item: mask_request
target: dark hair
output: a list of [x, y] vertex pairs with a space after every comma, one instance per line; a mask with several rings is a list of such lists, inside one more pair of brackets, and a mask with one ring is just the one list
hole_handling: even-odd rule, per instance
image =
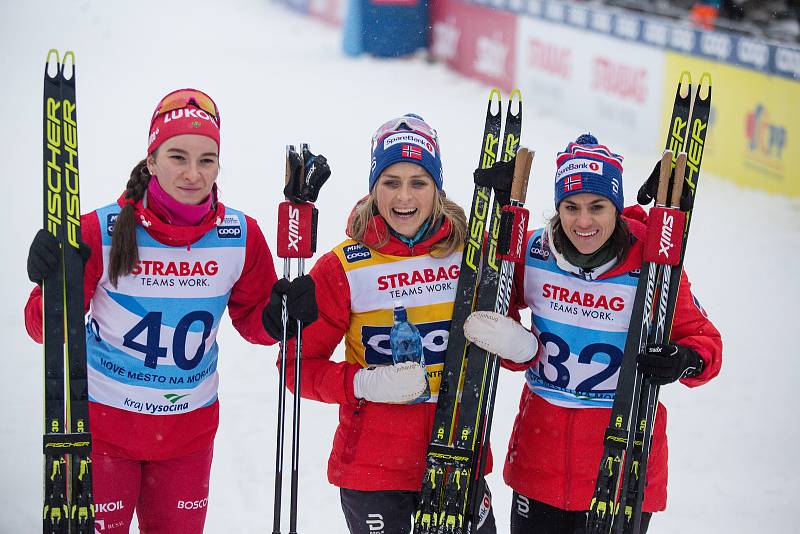
[[[617, 211], [615, 228], [609, 240], [615, 252], [616, 262], [620, 262], [627, 254], [632, 246], [632, 239], [630, 230], [626, 222]], [[552, 230], [553, 239], [556, 250], [563, 253], [565, 243], [569, 242], [561, 224], [560, 218], [558, 212], [550, 219], [549, 223]]]
[[[116, 288], [119, 277], [127, 275], [131, 273], [139, 260], [138, 247], [136, 237], [136, 224], [134, 206], [125, 202], [115, 222], [109, 259], [108, 275], [111, 283]], [[127, 183], [124, 198], [136, 202], [142, 199], [150, 181], [151, 176], [147, 166], [147, 160], [143, 159], [131, 171], [130, 178]]]

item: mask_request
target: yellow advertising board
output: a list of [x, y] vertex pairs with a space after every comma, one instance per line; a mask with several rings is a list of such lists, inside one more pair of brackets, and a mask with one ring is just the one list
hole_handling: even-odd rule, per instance
[[667, 52], [663, 109], [663, 133], [667, 130], [676, 87], [682, 71], [687, 70], [692, 74], [693, 88], [698, 85], [702, 72], [709, 72], [712, 77], [712, 109], [703, 160], [703, 170], [732, 180], [739, 184], [789, 196], [800, 196], [800, 83], [776, 76], [770, 76], [747, 69], [682, 54]]

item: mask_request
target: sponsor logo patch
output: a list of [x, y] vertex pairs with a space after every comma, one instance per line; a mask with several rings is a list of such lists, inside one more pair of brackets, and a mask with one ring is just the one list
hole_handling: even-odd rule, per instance
[[[364, 357], [368, 365], [387, 365], [392, 364], [391, 348], [389, 339], [392, 326], [373, 326], [363, 325], [361, 331], [361, 340], [365, 349]], [[419, 323], [415, 325], [419, 331], [422, 339], [423, 351], [426, 365], [443, 363], [449, 335], [450, 320], [425, 323]]]
[[603, 175], [603, 162], [587, 159], [577, 158], [575, 159], [571, 159], [560, 166], [556, 173], [555, 180], [557, 181], [566, 175], [581, 173], [581, 172]]
[[242, 235], [242, 230], [236, 217], [228, 218], [230, 217], [225, 217], [223, 224], [217, 227], [217, 234], [220, 239], [231, 239], [240, 238]]
[[106, 231], [108, 236], [112, 236], [116, 220], [117, 220], [118, 214], [114, 213], [116, 214], [108, 214], [107, 216]]
[[352, 263], [372, 258], [371, 257], [371, 253], [369, 249], [363, 245], [359, 244], [352, 245], [348, 245], [343, 248], [345, 258], [348, 263]]
[[548, 261], [550, 254], [549, 248], [542, 246], [542, 236], [540, 235], [535, 237], [532, 243], [529, 251], [529, 255], [533, 258], [543, 261]]
[[387, 136], [384, 140], [384, 150], [388, 150], [392, 146], [398, 143], [412, 144], [423, 148], [435, 157], [435, 150], [433, 144], [424, 136], [420, 134], [412, 132], [399, 132]]

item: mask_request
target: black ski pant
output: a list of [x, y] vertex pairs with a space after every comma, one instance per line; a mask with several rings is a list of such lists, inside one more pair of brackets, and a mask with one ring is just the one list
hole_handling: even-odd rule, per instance
[[[362, 491], [340, 488], [341, 505], [344, 513], [348, 528], [351, 534], [409, 534], [412, 529], [412, 520], [420, 500], [420, 493], [411, 491]], [[490, 507], [487, 515], [476, 534], [496, 534], [496, 527], [492, 509]]]
[[[511, 515], [511, 534], [586, 534], [587, 511], [566, 511], [529, 498], [514, 492], [513, 497]], [[646, 533], [652, 513], [643, 512], [641, 522], [641, 534]]]

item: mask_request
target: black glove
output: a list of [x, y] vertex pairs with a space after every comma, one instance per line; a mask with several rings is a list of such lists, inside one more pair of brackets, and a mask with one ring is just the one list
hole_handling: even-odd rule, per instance
[[27, 270], [29, 279], [36, 284], [40, 284], [44, 279], [53, 275], [59, 267], [61, 255], [60, 248], [57, 240], [51, 233], [44, 229], [40, 229], [35, 236], [30, 246], [27, 261]]
[[[60, 266], [61, 256], [60, 248], [57, 240], [51, 233], [44, 229], [40, 229], [35, 236], [31, 244], [27, 260], [27, 270], [29, 279], [33, 282], [39, 284], [45, 279], [53, 275]], [[80, 253], [85, 266], [91, 254], [91, 248], [85, 243], [80, 241]]]
[[265, 308], [262, 315], [262, 322], [267, 333], [276, 340], [282, 339], [282, 296], [287, 296], [287, 310], [289, 317], [287, 324], [287, 339], [294, 337], [297, 332], [297, 320], [302, 321], [305, 325], [317, 320], [318, 314], [314, 281], [308, 274], [289, 281], [285, 278], [278, 280], [273, 286], [268, 304]]
[[315, 202], [321, 188], [330, 176], [331, 172], [327, 159], [323, 156], [313, 154], [305, 145], [300, 153], [290, 149], [287, 153], [287, 159], [290, 171], [289, 172], [290, 177], [284, 188], [284, 194], [291, 202]]
[[681, 378], [686, 378], [696, 376], [702, 372], [704, 363], [701, 357], [692, 349], [688, 347], [671, 343], [664, 344], [648, 344], [638, 358], [638, 369], [651, 380], [652, 384], [660, 386], [671, 383]]
[[[650, 204], [656, 197], [657, 193], [660, 174], [661, 161], [659, 160], [656, 164], [652, 172], [645, 182], [640, 188], [637, 195], [637, 200], [639, 204], [644, 205]], [[686, 181], [681, 191], [680, 206], [681, 211], [688, 211], [692, 209], [694, 200], [691, 189]]]

